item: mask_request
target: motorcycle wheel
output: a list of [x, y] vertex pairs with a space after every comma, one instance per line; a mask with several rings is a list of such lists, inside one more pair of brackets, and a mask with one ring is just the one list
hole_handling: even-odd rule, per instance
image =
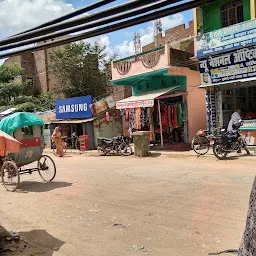
[[104, 156], [108, 153], [102, 149], [102, 147], [97, 146], [97, 151], [100, 157], [101, 156]]
[[122, 155], [127, 156], [131, 155], [132, 153], [132, 147], [128, 144], [121, 144], [119, 147], [119, 151], [120, 151]]
[[226, 159], [228, 153], [224, 151], [221, 144], [217, 143], [216, 142], [213, 146], [213, 152], [216, 158], [220, 159], [218, 160], [222, 160]]

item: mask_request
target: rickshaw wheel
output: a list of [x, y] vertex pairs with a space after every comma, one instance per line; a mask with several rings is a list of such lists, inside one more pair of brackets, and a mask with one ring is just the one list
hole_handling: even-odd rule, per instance
[[38, 162], [38, 170], [39, 174], [44, 181], [51, 181], [55, 178], [56, 172], [56, 166], [53, 160], [50, 156], [46, 155], [42, 155]]
[[1, 176], [2, 182], [4, 186], [8, 191], [12, 191], [13, 192], [19, 187], [20, 181], [20, 177], [17, 165], [12, 161], [8, 161], [4, 162], [1, 168]]

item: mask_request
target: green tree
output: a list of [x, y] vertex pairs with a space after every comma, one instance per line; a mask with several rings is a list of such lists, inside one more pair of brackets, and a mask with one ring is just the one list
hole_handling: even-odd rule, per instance
[[49, 110], [54, 108], [55, 97], [53, 94], [47, 93], [37, 94], [36, 96], [30, 95], [26, 92], [26, 88], [28, 88], [26, 83], [22, 84], [19, 76], [23, 75], [24, 70], [17, 65], [2, 65], [0, 68], [0, 111], [2, 111], [9, 108], [14, 107], [19, 111], [29, 112], [42, 111]]
[[19, 81], [18, 77], [21, 76], [24, 71], [22, 68], [15, 64], [13, 65], [4, 65], [0, 66], [0, 100], [3, 101], [11, 101], [12, 99], [17, 97], [21, 95], [23, 90], [23, 84]]
[[107, 89], [107, 82], [104, 67], [106, 63], [105, 61], [106, 55], [105, 48], [96, 43], [93, 45], [83, 42], [73, 43], [65, 45], [65, 47], [56, 51], [52, 53], [51, 59], [52, 63], [51, 67], [51, 71], [56, 78], [58, 82], [58, 86], [56, 86], [56, 93], [63, 96], [68, 97], [78, 97], [84, 95], [92, 95], [95, 97], [105, 94]]

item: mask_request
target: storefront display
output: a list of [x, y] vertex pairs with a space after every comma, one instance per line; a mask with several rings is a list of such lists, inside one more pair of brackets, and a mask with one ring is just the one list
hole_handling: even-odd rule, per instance
[[[159, 97], [152, 102], [149, 107], [139, 107], [133, 102], [133, 104], [125, 103], [125, 104], [121, 102], [117, 104], [121, 109], [121, 112], [123, 116], [124, 122], [123, 129], [124, 127], [124, 134], [129, 135], [136, 131], [150, 131], [150, 140], [157, 143], [173, 143], [188, 142], [188, 131], [187, 112], [187, 108], [186, 97], [183, 95], [169, 94], [171, 95], [165, 95], [163, 98]], [[129, 108], [121, 108], [124, 106], [129, 106]], [[136, 106], [135, 109], [131, 107]]]

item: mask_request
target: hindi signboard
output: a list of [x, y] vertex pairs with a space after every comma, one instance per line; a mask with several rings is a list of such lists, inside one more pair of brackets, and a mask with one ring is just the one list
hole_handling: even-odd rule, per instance
[[256, 19], [251, 20], [247, 21], [227, 27], [217, 30], [201, 34], [200, 32], [196, 39], [196, 53], [197, 57], [202, 57], [208, 55], [212, 55], [221, 53], [221, 52], [233, 50], [237, 48], [248, 46], [256, 43]]
[[204, 86], [221, 83], [231, 82], [233, 81], [246, 79], [256, 77], [256, 46], [248, 48], [246, 46], [245, 48], [230, 52], [221, 55], [200, 59], [199, 62], [199, 67], [201, 78], [201, 85]]

